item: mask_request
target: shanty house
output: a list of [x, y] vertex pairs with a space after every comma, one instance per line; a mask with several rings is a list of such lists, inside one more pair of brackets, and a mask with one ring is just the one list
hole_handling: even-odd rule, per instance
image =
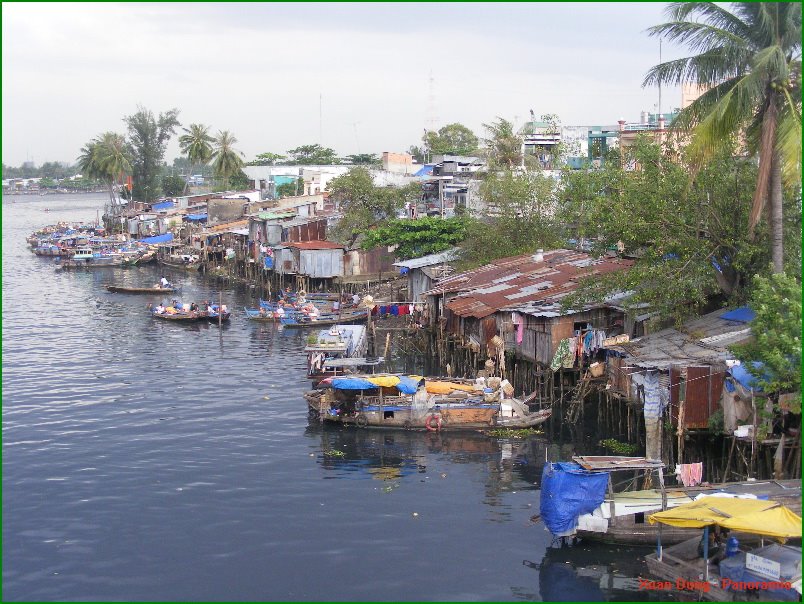
[[452, 273], [453, 268], [450, 263], [458, 258], [458, 248], [452, 249], [414, 259], [396, 262], [392, 265], [399, 268], [401, 274], [407, 276], [408, 299], [414, 302], [423, 302], [422, 294], [431, 289], [438, 280]]
[[550, 365], [562, 340], [593, 334], [598, 342], [604, 335], [621, 334], [625, 323], [624, 310], [604, 302], [588, 306], [580, 311], [563, 312], [561, 306], [562, 299], [576, 289], [581, 278], [628, 269], [633, 261], [611, 258], [595, 258], [586, 253], [561, 249], [533, 254], [500, 259], [476, 269], [441, 279], [436, 286], [423, 294], [426, 298], [431, 319], [443, 321], [446, 330], [465, 339], [470, 346], [488, 350], [491, 346], [498, 347], [502, 339], [506, 351], [513, 351], [518, 357], [543, 365]]
[[274, 247], [274, 270], [279, 274], [294, 274], [319, 279], [329, 279], [343, 276], [344, 268], [344, 245], [328, 241], [308, 241], [306, 242], [290, 242]]

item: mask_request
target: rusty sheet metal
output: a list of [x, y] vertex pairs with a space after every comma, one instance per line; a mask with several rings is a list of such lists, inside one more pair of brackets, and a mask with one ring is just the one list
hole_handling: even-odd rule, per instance
[[315, 240], [316, 241], [302, 241], [290, 242], [284, 243], [288, 247], [305, 250], [344, 249], [344, 245], [335, 242]]
[[544, 253], [544, 259], [536, 262], [531, 255], [500, 259], [486, 266], [440, 280], [436, 286], [423, 295], [462, 292], [447, 304], [447, 308], [460, 316], [482, 318], [501, 310], [508, 309], [529, 314], [538, 314], [545, 311], [556, 313], [561, 299], [576, 289], [579, 279], [594, 274], [604, 274], [629, 268], [633, 263], [628, 260], [601, 258], [597, 259], [585, 253], [566, 250], [553, 250]]

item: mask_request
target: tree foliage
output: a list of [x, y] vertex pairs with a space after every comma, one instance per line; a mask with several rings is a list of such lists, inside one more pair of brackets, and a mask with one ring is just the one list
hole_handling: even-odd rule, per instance
[[591, 243], [596, 254], [619, 250], [635, 260], [634, 268], [589, 281], [574, 296], [567, 299], [567, 305], [601, 299], [612, 292], [633, 291], [629, 304], [647, 303], [661, 316], [682, 319], [704, 305], [713, 295], [734, 304], [744, 301], [753, 274], [768, 265], [768, 250], [750, 239], [747, 220], [757, 168], [753, 162], [723, 153], [697, 172], [692, 171], [682, 156], [674, 159], [645, 136], [624, 153], [622, 162], [608, 158], [601, 170], [564, 172], [560, 196], [560, 220], [567, 225], [566, 237]]
[[186, 184], [185, 179], [180, 176], [174, 175], [167, 175], [162, 177], [162, 191], [163, 195], [170, 197], [182, 195], [185, 190]]
[[270, 152], [266, 152], [257, 155], [255, 159], [245, 164], [248, 166], [270, 166], [277, 165], [282, 160], [286, 159], [287, 156]]
[[217, 177], [220, 178], [223, 186], [228, 188], [230, 185], [230, 177], [239, 173], [244, 165], [242, 152], [238, 151], [233, 147], [239, 141], [230, 131], [219, 131], [214, 140], [214, 146], [212, 156], [214, 172]]
[[370, 249], [377, 246], [397, 246], [395, 253], [396, 257], [402, 259], [410, 259], [444, 251], [453, 247], [465, 239], [467, 223], [465, 218], [446, 218], [423, 217], [415, 220], [405, 219], [391, 219], [377, 227], [366, 231], [361, 246], [365, 249]]
[[747, 142], [749, 149], [759, 154], [759, 166], [748, 224], [751, 232], [759, 221], [765, 204], [769, 199], [773, 260], [776, 272], [783, 272], [783, 233], [782, 176], [788, 186], [801, 186], [801, 4], [784, 2], [734, 3], [731, 11], [713, 2], [677, 2], [669, 5], [667, 12], [672, 21], [650, 28], [651, 34], [688, 45], [695, 55], [658, 64], [647, 73], [644, 85], [694, 83], [707, 90], [680, 114], [672, 127], [692, 132], [689, 152], [700, 166], [739, 136]]
[[338, 240], [352, 245], [360, 234], [388, 219], [396, 216], [397, 211], [403, 208], [406, 202], [416, 203], [421, 195], [421, 189], [418, 183], [402, 187], [376, 187], [367, 168], [359, 166], [351, 169], [346, 173], [330, 181], [328, 188], [331, 198], [340, 204], [343, 216], [333, 230], [333, 236]]
[[276, 194], [278, 198], [288, 197], [303, 194], [304, 190], [304, 179], [300, 177], [295, 180], [296, 181], [281, 184], [276, 187]]
[[101, 181], [107, 186], [112, 204], [116, 204], [115, 185], [121, 182], [124, 176], [131, 173], [133, 168], [129, 149], [123, 136], [113, 132], [106, 132], [93, 139], [84, 146], [78, 159], [78, 167], [82, 170], [83, 176]]
[[766, 277], [756, 275], [749, 305], [756, 314], [751, 324], [753, 339], [748, 344], [732, 347], [733, 352], [746, 364], [746, 369], [756, 378], [757, 384], [763, 391], [769, 394], [794, 392], [799, 394], [799, 411], [800, 409], [801, 375], [802, 294], [801, 283], [796, 278], [782, 273]]
[[464, 156], [472, 155], [477, 151], [478, 145], [478, 138], [470, 129], [459, 123], [453, 123], [442, 127], [437, 132], [431, 131], [425, 132], [423, 139], [424, 144], [430, 154], [446, 154]]
[[547, 249], [560, 245], [559, 230], [554, 216], [555, 206], [555, 181], [537, 171], [516, 172], [502, 171], [490, 174], [480, 187], [480, 195], [487, 207], [486, 216], [472, 219], [468, 224], [466, 240], [463, 245], [463, 258], [467, 264], [474, 265], [487, 263], [495, 259], [531, 252], [538, 248]]
[[484, 138], [486, 160], [491, 169], [504, 169], [511, 170], [521, 165], [522, 161], [522, 138], [514, 132], [514, 124], [501, 117], [497, 117], [496, 121], [483, 125], [486, 131], [486, 138]]
[[180, 124], [178, 120], [179, 110], [174, 108], [164, 113], [160, 113], [158, 119], [154, 116], [153, 112], [139, 105], [137, 113], [123, 118], [128, 127], [128, 141], [131, 152], [133, 173], [133, 197], [148, 202], [155, 200], [161, 191], [160, 181], [160, 170], [168, 141]]
[[344, 158], [345, 162], [355, 165], [363, 165], [378, 166], [382, 163], [380, 158], [375, 154], [363, 153], [365, 154], [357, 154], [349, 155]]
[[303, 145], [287, 151], [291, 161], [285, 162], [290, 165], [330, 165], [339, 163], [339, 159], [337, 154], [332, 148], [325, 148], [318, 144], [312, 144], [308, 145]]

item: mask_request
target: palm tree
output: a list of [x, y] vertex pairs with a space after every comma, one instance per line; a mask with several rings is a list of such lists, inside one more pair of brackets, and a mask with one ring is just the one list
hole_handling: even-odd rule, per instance
[[801, 184], [801, 5], [797, 3], [734, 3], [731, 11], [712, 2], [677, 3], [668, 5], [667, 14], [672, 21], [649, 28], [649, 33], [688, 45], [695, 55], [662, 63], [650, 69], [642, 85], [694, 83], [708, 90], [682, 112], [672, 126], [691, 132], [690, 151], [698, 161], [705, 161], [735, 137], [743, 137], [749, 150], [757, 152], [760, 166], [749, 223], [749, 231], [752, 235], [768, 199], [770, 208], [771, 248], [774, 272], [783, 272], [783, 238], [782, 179], [789, 184]]
[[212, 157], [213, 150], [212, 145], [215, 139], [208, 133], [209, 127], [202, 124], [192, 124], [187, 128], [183, 128], [184, 134], [178, 138], [181, 150], [187, 157], [191, 164], [191, 172], [195, 172], [196, 165], [206, 165]]
[[229, 178], [240, 171], [244, 164], [243, 153], [234, 149], [234, 146], [238, 141], [230, 131], [219, 131], [218, 136], [214, 139], [215, 147], [211, 157], [214, 161], [213, 166], [216, 175], [222, 179], [224, 188], [228, 188]]
[[512, 170], [520, 165], [522, 161], [522, 139], [514, 131], [514, 124], [498, 116], [496, 121], [489, 124], [482, 124], [489, 136], [484, 139], [486, 150], [487, 159], [490, 165], [494, 167]]
[[[124, 136], [113, 132], [107, 132], [94, 138], [81, 149], [81, 154], [78, 159], [78, 166], [87, 177], [104, 181], [109, 189], [111, 208], [111, 216], [117, 218], [120, 214], [119, 199], [116, 194], [115, 188], [126, 174], [130, 174], [132, 170], [130, 155]], [[115, 220], [112, 225], [117, 225]]]

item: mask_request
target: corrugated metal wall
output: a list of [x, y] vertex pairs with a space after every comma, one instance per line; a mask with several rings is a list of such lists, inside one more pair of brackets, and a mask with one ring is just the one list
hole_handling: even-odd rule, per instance
[[339, 276], [343, 276], [343, 250], [339, 249], [327, 249], [323, 250], [300, 250], [299, 268], [299, 272], [313, 278], [329, 278]]

